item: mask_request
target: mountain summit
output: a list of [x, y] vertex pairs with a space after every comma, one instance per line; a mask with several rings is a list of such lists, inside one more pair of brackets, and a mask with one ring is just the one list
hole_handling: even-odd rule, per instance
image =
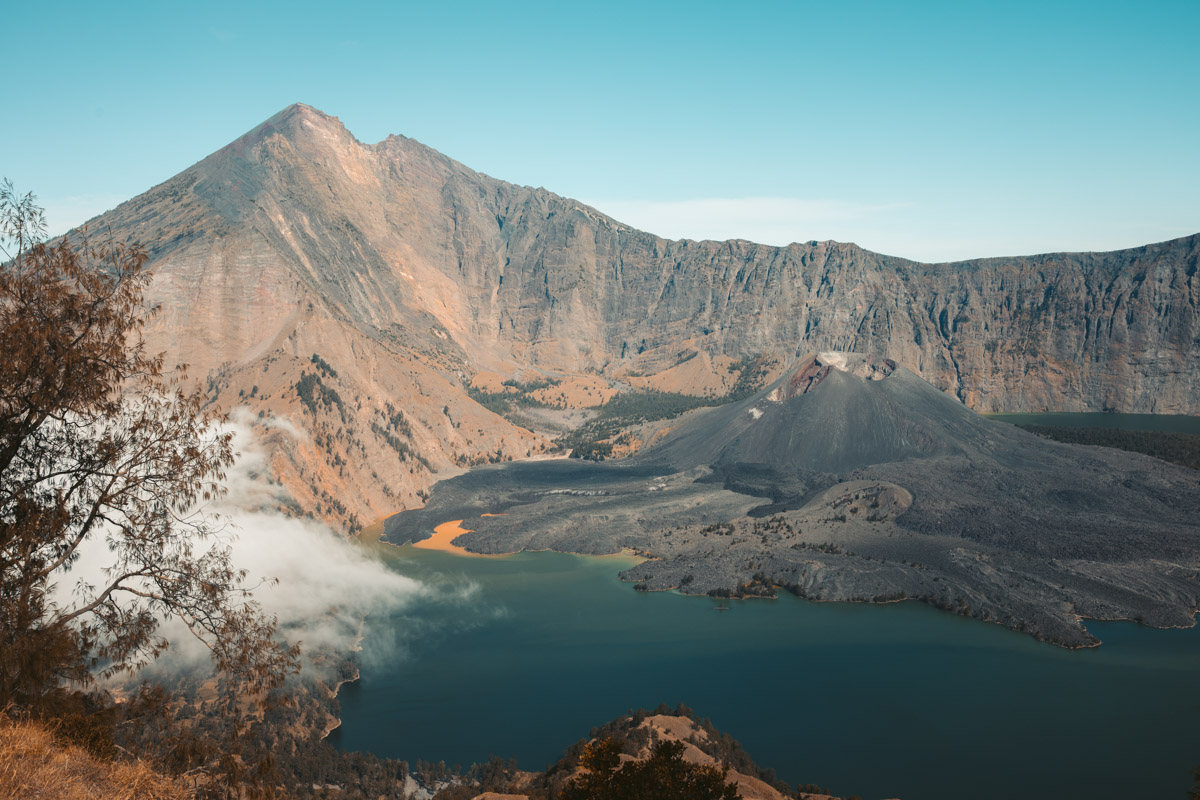
[[985, 447], [995, 435], [996, 427], [952, 397], [939, 391], [891, 359], [873, 358], [862, 354], [827, 352], [813, 355], [799, 363], [758, 396], [691, 418], [644, 454], [663, 458], [682, 469], [700, 464], [761, 464], [775, 470], [841, 473], [874, 464], [947, 455], [963, 455], [968, 447]]
[[297, 103], [168, 181], [92, 221], [148, 248], [155, 279], [148, 296], [162, 309], [146, 333], [151, 344], [206, 378], [222, 403], [293, 420], [299, 435], [271, 428], [272, 468], [301, 507], [333, 520], [363, 521], [417, 502], [438, 469], [528, 455], [546, 448], [548, 438], [497, 416], [476, 402], [482, 392], [506, 392], [505, 384], [559, 383], [542, 402], [568, 410], [594, 404], [629, 385], [719, 396], [730, 390], [748, 358], [780, 368], [808, 352], [883, 352], [975, 410], [1110, 410], [1169, 413], [1200, 412], [1200, 235], [1114, 253], [1057, 254], [929, 266], [830, 241], [772, 247], [741, 241], [670, 241], [629, 227], [580, 202], [478, 173], [415, 141], [395, 135], [375, 144], [359, 143], [336, 118]]

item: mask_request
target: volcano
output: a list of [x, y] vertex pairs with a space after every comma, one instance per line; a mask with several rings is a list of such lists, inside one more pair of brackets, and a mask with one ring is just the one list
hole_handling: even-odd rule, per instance
[[845, 352], [819, 352], [802, 359], [769, 386], [743, 401], [691, 413], [630, 458], [601, 464], [549, 461], [488, 466], [437, 484], [427, 507], [389, 519], [386, 536], [395, 542], [422, 540], [439, 522], [462, 518], [465, 532], [453, 541], [471, 552], [504, 553], [528, 548], [600, 554], [630, 548], [651, 558], [624, 574], [645, 588], [728, 595], [772, 593], [781, 586], [810, 599], [875, 601], [917, 599], [1074, 647], [1096, 644], [1079, 618], [1136, 618], [1156, 626], [1190, 626], [1200, 598], [1200, 531], [1193, 510], [1200, 506], [1200, 473], [1139, 454], [1058, 443], [978, 414], [890, 358]]
[[812, 355], [753, 398], [694, 417], [658, 443], [650, 452], [674, 466], [757, 464], [781, 471], [806, 471], [841, 473], [876, 464], [914, 459], [992, 453], [1011, 426], [996, 424], [968, 409], [955, 398], [940, 391], [894, 361], [860, 354], [828, 352]]

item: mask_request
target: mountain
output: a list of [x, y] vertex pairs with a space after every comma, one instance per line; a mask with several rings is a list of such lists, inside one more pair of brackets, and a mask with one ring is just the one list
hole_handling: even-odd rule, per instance
[[741, 241], [670, 241], [633, 229], [579, 202], [482, 175], [408, 138], [393, 136], [373, 145], [359, 142], [334, 117], [297, 103], [187, 170], [92, 221], [90, 226], [148, 245], [154, 280], [148, 296], [161, 310], [145, 335], [172, 362], [186, 362], [225, 407], [242, 404], [272, 451], [272, 470], [295, 510], [351, 526], [418, 503], [440, 470], [542, 453], [550, 442], [540, 423], [523, 427], [490, 412], [471, 397], [507, 391], [503, 383], [554, 387], [540, 402], [566, 411], [595, 404], [618, 388], [647, 387], [718, 396], [730, 391], [750, 358], [774, 366], [770, 377], [808, 351], [883, 352], [978, 411], [1103, 410], [1167, 413], [1200, 413], [1200, 235], [1124, 251], [1000, 258], [945, 264], [922, 264], [827, 240], [772, 247]]
[[[1156, 627], [1189, 627], [1200, 601], [1200, 532], [1193, 511], [1200, 503], [1200, 472], [1135, 453], [1055, 442], [976, 413], [889, 358], [831, 351], [802, 359], [771, 385], [746, 399], [680, 418], [631, 458], [601, 463], [528, 461], [484, 467], [438, 482], [424, 507], [391, 516], [384, 527], [387, 540], [494, 554], [540, 549], [604, 555], [628, 548], [648, 559], [622, 574], [645, 589], [720, 596], [773, 595], [779, 587], [813, 600], [882, 602], [913, 598], [1074, 648], [1098, 644], [1081, 619], [1135, 619]], [[436, 527], [446, 536], [423, 542]]]
[[822, 353], [809, 357], [760, 395], [691, 418], [651, 446], [643, 455], [665, 460], [681, 470], [699, 465], [758, 464], [783, 473], [806, 471], [840, 473], [875, 464], [940, 456], [960, 456], [987, 444], [1008, 428], [985, 419], [890, 359], [876, 359], [854, 353]]

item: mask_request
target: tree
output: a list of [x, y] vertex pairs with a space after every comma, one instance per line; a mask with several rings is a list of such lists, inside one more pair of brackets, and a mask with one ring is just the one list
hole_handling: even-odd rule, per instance
[[607, 738], [588, 742], [580, 761], [581, 772], [564, 790], [560, 796], [561, 800], [742, 800], [734, 783], [726, 783], [726, 770], [712, 765], [691, 764], [683, 759], [685, 747], [683, 742], [662, 740], [653, 745], [650, 757], [642, 760], [621, 761], [622, 743], [619, 739]]
[[[177, 617], [211, 650], [217, 669], [243, 693], [264, 693], [280, 685], [298, 663], [298, 649], [276, 642], [275, 623], [250, 599], [244, 573], [234, 568], [221, 520], [196, 508], [222, 494], [221, 480], [233, 460], [231, 436], [218, 428], [223, 418], [207, 405], [200, 390], [187, 391], [183, 369], [164, 370], [162, 356], [148, 354], [141, 332], [149, 314], [143, 300], [146, 254], [143, 248], [80, 232], [47, 244], [44, 217], [32, 194], [18, 195], [7, 180], [0, 187], [0, 341], [0, 708], [12, 703], [35, 708], [66, 681], [85, 684], [95, 676], [133, 670], [158, 656], [168, 645], [158, 631], [160, 618]], [[63, 601], [55, 585], [72, 579], [85, 554], [105, 558], [100, 577], [79, 576], [72, 599]]]

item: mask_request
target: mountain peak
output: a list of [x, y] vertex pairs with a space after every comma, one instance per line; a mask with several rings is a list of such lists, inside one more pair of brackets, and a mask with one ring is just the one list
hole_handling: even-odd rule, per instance
[[270, 123], [274, 121], [288, 121], [297, 119], [314, 121], [320, 124], [331, 124], [345, 130], [344, 126], [336, 116], [329, 115], [313, 106], [298, 102], [290, 105], [268, 119], [265, 123]]
[[301, 139], [337, 139], [353, 137], [338, 117], [329, 115], [309, 105], [301, 103], [293, 103], [270, 117], [265, 121], [249, 131], [228, 147], [241, 148], [252, 146], [268, 139], [277, 134], [293, 141]]
[[812, 355], [792, 371], [789, 379], [779, 381], [777, 385], [767, 396], [768, 401], [779, 402], [804, 394], [812, 390], [834, 371], [844, 372], [868, 381], [884, 380], [897, 368], [897, 363], [890, 359], [852, 352], [827, 351]]
[[874, 464], [962, 453], [965, 446], [977, 446], [988, 440], [987, 421], [889, 358], [839, 351], [823, 351], [806, 358], [757, 395], [688, 419], [646, 451], [646, 457], [688, 469], [698, 465], [749, 463], [784, 471], [803, 470], [839, 474]]

